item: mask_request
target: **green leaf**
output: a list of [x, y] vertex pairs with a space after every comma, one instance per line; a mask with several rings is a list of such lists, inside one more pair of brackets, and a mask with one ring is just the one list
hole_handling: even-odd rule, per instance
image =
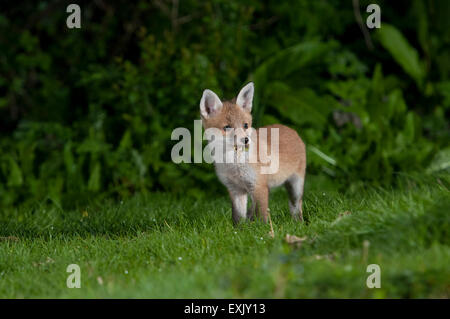
[[8, 186], [19, 186], [23, 184], [23, 179], [22, 172], [19, 166], [13, 158], [10, 158], [10, 172], [8, 180]]
[[144, 161], [140, 153], [135, 149], [133, 149], [132, 152], [132, 156], [135, 164], [139, 171], [139, 174], [142, 180], [144, 178], [147, 171], [147, 169], [144, 163]]
[[388, 103], [384, 105], [388, 106], [387, 107], [385, 116], [389, 119], [390, 119], [395, 116], [402, 118], [407, 109], [407, 108], [406, 104], [404, 100], [402, 91], [398, 89], [396, 89], [389, 93], [388, 99]]
[[88, 183], [88, 190], [92, 191], [96, 191], [100, 190], [100, 184], [101, 168], [100, 163], [97, 162], [94, 167], [94, 168], [91, 173]]
[[315, 154], [328, 163], [334, 166], [338, 165], [337, 164], [337, 161], [333, 158], [332, 157], [327, 155], [321, 151], [316, 147], [312, 145], [308, 145], [307, 149]]
[[289, 119], [294, 123], [300, 125], [307, 123], [322, 127], [327, 124], [327, 118], [337, 103], [332, 97], [328, 96], [319, 97], [311, 88], [302, 88], [298, 90], [291, 89], [289, 86], [281, 82], [274, 82], [267, 89], [268, 104], [276, 109], [285, 117]]
[[123, 135], [121, 140], [119, 144], [118, 150], [121, 151], [122, 151], [131, 147], [132, 145], [131, 133], [130, 130], [127, 130]]
[[72, 141], [71, 143], [70, 141], [65, 144], [63, 152], [63, 157], [66, 170], [69, 175], [74, 173], [76, 171], [75, 160], [71, 150], [72, 146]]
[[324, 57], [330, 50], [336, 46], [335, 42], [324, 43], [317, 41], [310, 41], [301, 43], [280, 51], [274, 56], [270, 58], [257, 67], [252, 77], [256, 85], [255, 87], [256, 91], [254, 102], [254, 108], [253, 113], [255, 122], [259, 123], [262, 117], [267, 99], [265, 92], [272, 82], [286, 79], [290, 75], [313, 63], [324, 63]]
[[414, 79], [419, 87], [422, 87], [425, 75], [424, 69], [419, 59], [418, 51], [410, 45], [408, 41], [397, 28], [384, 22], [379, 30], [378, 28], [376, 36], [384, 48], [389, 51], [389, 52], [397, 63], [402, 67], [404, 71]]
[[255, 71], [253, 77], [255, 81], [262, 82], [273, 80], [282, 79], [284, 78], [293, 72], [315, 61], [319, 60], [329, 51], [333, 44], [329, 43], [323, 43], [316, 41], [311, 41], [298, 44], [281, 51], [260, 65]]
[[411, 144], [414, 140], [416, 134], [415, 129], [414, 113], [412, 112], [408, 112], [405, 119], [404, 134], [406, 141], [406, 143]]
[[450, 169], [450, 147], [441, 150], [436, 154], [431, 163], [427, 169], [428, 174], [429, 173], [438, 172], [438, 171]]

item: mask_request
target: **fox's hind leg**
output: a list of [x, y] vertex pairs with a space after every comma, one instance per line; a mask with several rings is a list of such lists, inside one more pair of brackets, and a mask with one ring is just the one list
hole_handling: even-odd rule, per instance
[[289, 206], [292, 217], [301, 221], [303, 221], [302, 206], [302, 202], [304, 183], [304, 174], [303, 176], [297, 173], [295, 173], [285, 182], [285, 186], [288, 192], [289, 196]]
[[256, 200], [254, 196], [252, 194], [251, 196], [251, 204], [247, 211], [247, 218], [252, 221], [255, 219], [256, 204]]
[[[268, 208], [269, 190], [267, 186], [260, 186], [255, 188], [252, 195], [252, 199], [254, 199], [256, 213], [257, 213], [258, 218], [260, 218], [266, 223], [268, 220]], [[253, 200], [252, 201], [252, 205], [254, 205]]]
[[234, 224], [238, 224], [241, 220], [241, 219], [245, 219], [247, 214], [247, 203], [248, 197], [247, 193], [243, 191], [233, 190], [229, 190], [230, 197], [232, 202], [232, 216]]

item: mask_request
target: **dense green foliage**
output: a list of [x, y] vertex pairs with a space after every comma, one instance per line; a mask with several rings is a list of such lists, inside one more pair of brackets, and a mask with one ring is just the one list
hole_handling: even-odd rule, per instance
[[178, 126], [193, 128], [193, 120], [199, 118], [198, 105], [203, 89], [211, 88], [221, 96], [232, 98], [247, 81], [254, 80], [256, 88], [254, 112], [257, 125], [281, 122], [298, 130], [308, 146], [308, 174], [331, 178], [336, 187], [358, 189], [367, 184], [393, 184], [397, 173], [420, 171], [432, 172], [448, 168], [448, 123], [445, 118], [450, 109], [450, 3], [446, 0], [383, 1], [360, 1], [360, 11], [364, 21], [368, 14], [364, 10], [369, 3], [378, 2], [382, 9], [382, 28], [368, 31], [370, 39], [365, 39], [356, 20], [351, 1], [260, 1], [256, 0], [162, 1], [91, 1], [82, 4], [82, 29], [66, 29], [66, 1], [28, 1], [18, 6], [13, 2], [2, 2], [0, 12], [0, 204], [10, 206], [29, 200], [50, 200], [58, 205], [69, 205], [95, 197], [126, 197], [136, 192], [163, 191], [188, 194], [197, 197], [220, 190], [211, 166], [205, 164], [175, 165], [170, 161], [171, 131]]
[[[305, 225], [293, 221], [289, 213], [286, 194], [282, 191], [273, 194], [271, 204], [274, 238], [269, 235], [270, 226], [259, 222], [245, 223], [236, 229], [232, 224], [229, 203], [224, 197], [206, 201], [197, 201], [188, 197], [178, 200], [170, 193], [137, 195], [121, 203], [97, 201], [90, 202], [83, 209], [63, 210], [51, 204], [35, 206], [31, 208], [9, 208], [0, 217], [0, 298], [58, 298], [65, 297], [88, 298], [110, 297], [133, 298], [331, 298], [449, 298], [450, 290], [450, 222], [448, 192], [450, 180], [447, 175], [438, 180], [418, 178], [403, 179], [395, 190], [369, 188], [357, 194], [346, 196], [335, 192], [307, 191], [305, 201]], [[367, 264], [379, 264], [381, 272], [381, 289], [370, 289], [366, 287]], [[79, 264], [81, 271], [81, 289], [68, 289], [66, 285], [68, 264]], [[306, 237], [299, 249], [284, 242], [287, 234]]]

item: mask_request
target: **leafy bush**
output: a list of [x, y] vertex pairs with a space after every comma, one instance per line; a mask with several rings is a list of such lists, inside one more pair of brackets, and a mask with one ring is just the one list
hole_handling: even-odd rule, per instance
[[[449, 6], [448, 1], [400, 1], [396, 2], [378, 1], [382, 9], [382, 28], [368, 33], [375, 49], [367, 48], [350, 4], [343, 6], [340, 1], [298, 1], [294, 3], [274, 1], [216, 1], [202, 2], [188, 0], [179, 3], [175, 1], [139, 1], [132, 6], [123, 0], [114, 3], [96, 2], [82, 4], [82, 28], [70, 30], [65, 27], [67, 3], [56, 1], [26, 2], [20, 7], [2, 3], [0, 18], [0, 204], [14, 205], [30, 199], [41, 200], [49, 199], [58, 205], [70, 205], [94, 196], [127, 196], [135, 192], [165, 191], [197, 197], [220, 190], [211, 166], [206, 164], [176, 165], [170, 161], [171, 131], [178, 126], [193, 128], [193, 120], [199, 118], [198, 104], [203, 88], [213, 89], [221, 96], [231, 98], [247, 80], [254, 80], [256, 87], [254, 114], [257, 125], [281, 122], [297, 129], [308, 146], [308, 174], [329, 176], [337, 186], [357, 188], [365, 183], [388, 184], [395, 182], [394, 174], [427, 169], [431, 172], [449, 168], [445, 153], [438, 153], [449, 141], [447, 116], [450, 107]], [[361, 1], [360, 6], [363, 18], [369, 1]]]

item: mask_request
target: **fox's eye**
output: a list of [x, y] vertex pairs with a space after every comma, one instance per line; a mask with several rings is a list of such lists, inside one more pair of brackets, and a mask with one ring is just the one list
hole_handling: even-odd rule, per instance
[[244, 129], [248, 129], [248, 123], [244, 123]]
[[231, 127], [230, 125], [226, 125], [223, 129], [226, 131], [232, 128]]

